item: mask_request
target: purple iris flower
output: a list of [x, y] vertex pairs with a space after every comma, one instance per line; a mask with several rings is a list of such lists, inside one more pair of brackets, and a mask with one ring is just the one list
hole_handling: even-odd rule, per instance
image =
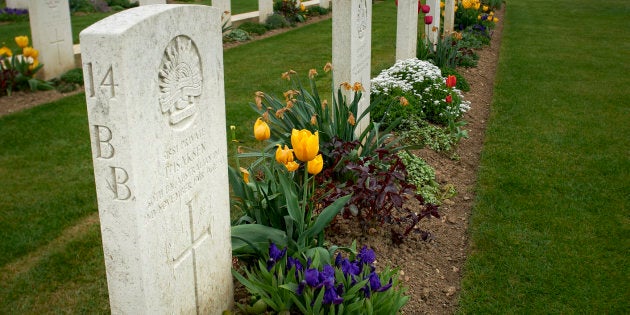
[[365, 294], [365, 295], [368, 299], [371, 296], [372, 292], [382, 292], [388, 290], [392, 285], [392, 279], [390, 279], [389, 283], [386, 285], [381, 285], [380, 279], [378, 275], [376, 272], [372, 272], [368, 277], [369, 280], [365, 287], [360, 290]]
[[340, 267], [342, 263], [343, 259], [342, 255], [340, 254], [342, 253], [338, 253], [335, 259], [335, 265], [338, 267]]
[[304, 268], [299, 259], [292, 257], [288, 257], [287, 260], [286, 270], [287, 272], [293, 268], [294, 266], [295, 268], [295, 277], [298, 278], [299, 278], [299, 273], [304, 270]]
[[313, 268], [305, 270], [304, 279], [309, 286], [311, 287], [315, 287], [319, 286], [320, 283], [319, 278], [319, 273], [317, 269]]
[[375, 253], [372, 249], [368, 249], [365, 245], [360, 251], [357, 257], [359, 261], [360, 262], [364, 264], [372, 264], [376, 259]]
[[361, 269], [356, 261], [351, 263], [348, 259], [344, 259], [341, 264], [341, 269], [345, 276], [352, 275], [356, 276], [360, 274]]
[[269, 253], [269, 259], [267, 262], [267, 270], [271, 270], [276, 263], [277, 262], [286, 254], [287, 249], [286, 246], [283, 250], [279, 250], [277, 246], [273, 243], [270, 244]]
[[323, 299], [322, 303], [326, 305], [333, 304], [340, 304], [343, 302], [343, 298], [339, 296], [339, 295], [334, 287], [329, 288], [327, 287], [323, 290], [325, 290]]

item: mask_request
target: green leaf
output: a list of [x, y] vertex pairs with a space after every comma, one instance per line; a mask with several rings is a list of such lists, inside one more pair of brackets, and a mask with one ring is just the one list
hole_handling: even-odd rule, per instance
[[232, 241], [232, 249], [233, 255], [237, 256], [245, 254], [253, 254], [259, 251], [263, 253], [267, 251], [270, 242], [274, 243], [281, 248], [287, 246], [287, 237], [284, 231], [270, 227], [258, 224], [246, 224], [231, 227]]
[[327, 207], [316, 217], [315, 222], [299, 237], [298, 244], [304, 244], [299, 240], [306, 240], [311, 238], [323, 231], [328, 225], [331, 221], [339, 212], [345, 205], [348, 201], [352, 195], [348, 195], [338, 199], [332, 204]]

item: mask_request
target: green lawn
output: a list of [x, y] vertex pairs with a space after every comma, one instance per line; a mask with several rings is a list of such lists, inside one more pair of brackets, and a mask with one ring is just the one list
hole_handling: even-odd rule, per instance
[[[80, 313], [108, 313], [108, 304], [102, 248], [98, 226], [92, 227], [87, 233], [61, 248], [55, 247], [34, 263], [33, 267], [17, 275], [12, 275], [6, 268], [36, 250], [40, 250], [64, 231], [97, 210], [84, 94], [79, 94], [56, 102], [0, 118], [0, 187], [4, 188], [0, 202], [0, 280], [0, 314], [59, 312]], [[225, 51], [224, 58], [227, 117], [227, 124], [239, 126], [239, 138], [246, 146], [254, 143], [251, 129], [257, 114], [249, 106], [257, 90], [279, 95], [288, 88], [288, 83], [280, 78], [282, 72], [294, 68], [304, 80], [309, 68], [317, 68], [320, 75], [319, 84], [323, 90], [330, 90], [331, 73], [325, 74], [321, 69], [331, 58], [331, 20], [296, 29], [264, 40], [249, 43]], [[378, 3], [374, 7], [373, 61], [376, 65], [373, 74], [394, 62], [395, 24], [389, 23], [395, 16], [395, 6], [391, 3]]]
[[627, 314], [630, 310], [630, 211], [630, 105], [629, 101], [630, 45], [627, 38], [629, 1], [534, 0], [530, 1], [509, 1], [490, 122], [487, 130], [479, 176], [478, 193], [471, 224], [472, 247], [465, 271], [460, 312], [464, 314]]

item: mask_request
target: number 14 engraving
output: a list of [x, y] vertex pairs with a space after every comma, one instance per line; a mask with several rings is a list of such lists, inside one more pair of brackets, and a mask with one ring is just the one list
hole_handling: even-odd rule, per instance
[[[110, 65], [107, 71], [101, 80], [98, 86], [103, 93], [108, 94], [110, 99], [116, 97], [116, 87], [119, 85], [115, 83], [113, 67], [114, 66]], [[87, 72], [89, 83], [87, 86], [89, 95], [89, 97], [95, 97], [95, 88], [93, 68], [93, 64], [90, 62], [86, 64], [87, 68]]]

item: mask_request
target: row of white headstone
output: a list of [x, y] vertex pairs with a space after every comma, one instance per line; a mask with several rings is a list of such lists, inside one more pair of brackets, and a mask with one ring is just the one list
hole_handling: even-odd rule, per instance
[[[69, 70], [75, 68], [75, 63], [69, 5], [69, 0], [7, 0], [6, 6], [10, 8], [20, 8], [29, 9], [29, 14], [32, 42], [32, 46], [39, 50], [39, 62], [45, 65], [38, 74], [41, 79], [48, 80], [57, 77]], [[265, 21], [267, 17], [273, 13], [273, 0], [259, 0], [259, 12], [261, 21]], [[213, 0], [213, 6], [220, 8], [224, 19], [229, 19], [231, 7], [230, 0]], [[137, 0], [141, 6], [155, 4], [165, 4], [167, 0]], [[329, 7], [329, 0], [318, 0], [320, 6]]]
[[[123, 11], [98, 22], [81, 32], [82, 58], [97, 197], [111, 309], [114, 314], [218, 314], [231, 307], [233, 299], [231, 264], [230, 220], [222, 38], [221, 9], [207, 6], [189, 5], [149, 5]], [[333, 0], [333, 60], [335, 84], [360, 82], [366, 90], [358, 108], [362, 112], [369, 106], [372, 0]], [[398, 14], [407, 10], [413, 13], [405, 16], [417, 22], [417, 0], [401, 0]], [[417, 34], [411, 30], [405, 33], [409, 41], [416, 40]]]

